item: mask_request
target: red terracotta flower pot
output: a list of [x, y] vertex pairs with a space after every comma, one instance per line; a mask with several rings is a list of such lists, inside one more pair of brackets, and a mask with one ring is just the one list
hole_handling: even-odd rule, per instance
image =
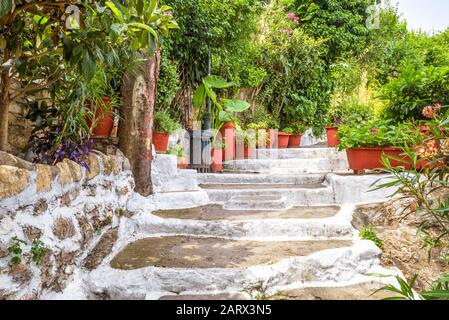
[[335, 147], [340, 143], [340, 139], [337, 135], [338, 129], [338, 127], [327, 127], [326, 129], [327, 139], [327, 143], [328, 147]]
[[169, 138], [169, 134], [162, 132], [153, 131], [152, 137], [152, 141], [154, 145], [156, 152], [164, 153], [166, 152], [168, 148]]
[[346, 149], [348, 161], [350, 169], [355, 171], [370, 170], [375, 169], [384, 168], [382, 161], [382, 155], [385, 154], [389, 156], [393, 156], [400, 159], [404, 160], [404, 162], [399, 161], [390, 159], [390, 164], [394, 167], [404, 166], [406, 170], [411, 168], [412, 160], [408, 157], [401, 154], [405, 151], [398, 149], [394, 148], [382, 147], [361, 147], [363, 148], [350, 149]]
[[225, 148], [223, 148], [223, 156], [222, 156], [225, 161], [230, 160], [234, 160], [235, 158], [236, 151], [235, 150], [235, 137], [236, 129], [234, 123], [230, 122], [226, 122], [220, 130], [220, 133], [222, 137], [222, 140], [226, 143]]
[[267, 138], [269, 133], [264, 129], [259, 129], [257, 132], [257, 148], [262, 149], [269, 148], [269, 146], [267, 146]]
[[178, 164], [178, 168], [181, 169], [187, 169], [188, 167], [188, 165], [185, 157], [178, 157], [177, 160]]
[[289, 141], [288, 147], [291, 148], [299, 148], [301, 144], [301, 141], [302, 135], [291, 135]]
[[278, 148], [280, 149], [284, 149], [288, 147], [290, 138], [291, 135], [287, 133], [279, 132], [278, 135]]
[[[91, 129], [92, 138], [109, 138], [113, 128], [114, 122], [114, 114], [112, 110], [107, 110], [105, 111], [100, 109], [96, 109], [95, 118], [96, 126]], [[107, 106], [110, 102], [110, 98], [106, 96], [102, 98], [104, 102]], [[86, 121], [88, 126], [91, 127], [92, 123], [92, 118], [87, 116]], [[90, 106], [87, 108], [91, 108]]]
[[222, 162], [223, 150], [220, 148], [213, 148], [211, 152], [212, 160], [211, 168], [213, 172], [222, 172], [223, 168]]
[[276, 140], [276, 130], [274, 129], [269, 129], [268, 133], [269, 135], [269, 148], [272, 149], [274, 148]]
[[255, 157], [255, 150], [252, 148], [245, 146], [244, 149], [244, 159], [254, 159]]

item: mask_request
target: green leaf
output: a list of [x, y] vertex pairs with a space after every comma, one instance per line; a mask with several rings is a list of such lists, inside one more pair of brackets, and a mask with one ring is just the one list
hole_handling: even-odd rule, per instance
[[128, 25], [119, 23], [115, 23], [111, 25], [111, 30], [115, 32], [117, 35], [121, 35], [122, 33], [126, 32], [127, 28], [127, 26]]
[[194, 94], [193, 99], [194, 104], [195, 108], [201, 108], [203, 105], [206, 98], [206, 92], [204, 84], [201, 84], [197, 89]]
[[83, 76], [87, 82], [90, 82], [94, 76], [96, 72], [96, 62], [94, 57], [93, 54], [88, 51], [85, 51], [83, 59], [81, 65], [81, 72]]
[[148, 12], [148, 16], [152, 16], [154, 13], [156, 9], [157, 5], [157, 0], [151, 0]]
[[2, 0], [0, 3], [0, 16], [2, 16], [8, 14], [12, 9], [14, 4], [13, 0]]
[[429, 300], [432, 299], [440, 299], [449, 300], [449, 291], [447, 290], [434, 290], [430, 291], [422, 292], [422, 296], [427, 299]]
[[106, 5], [111, 10], [121, 23], [124, 23], [124, 20], [122, 12], [117, 8], [115, 4], [110, 1], [108, 1], [107, 0]]
[[222, 77], [213, 75], [209, 75], [203, 79], [203, 81], [205, 85], [211, 88], [215, 88], [219, 89], [228, 88], [234, 85], [233, 83], [229, 82], [228, 82], [223, 78]]
[[244, 111], [250, 108], [250, 104], [247, 102], [242, 100], [234, 99], [222, 99], [223, 101], [227, 112], [235, 112], [239, 113]]
[[137, 0], [136, 7], [137, 13], [139, 16], [143, 14], [144, 4], [144, 0]]
[[139, 29], [144, 30], [148, 32], [153, 35], [157, 42], [158, 38], [158, 35], [154, 29], [147, 25], [142, 23], [135, 22], [127, 24], [130, 27], [134, 27]]

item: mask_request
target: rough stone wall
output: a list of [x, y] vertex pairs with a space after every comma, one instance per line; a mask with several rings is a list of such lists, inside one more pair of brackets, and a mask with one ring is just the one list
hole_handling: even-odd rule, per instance
[[424, 247], [424, 243], [418, 232], [418, 226], [421, 221], [419, 214], [408, 210], [404, 211], [411, 204], [413, 204], [413, 200], [407, 199], [403, 200], [393, 200], [383, 203], [364, 205], [359, 206], [354, 213], [352, 222], [354, 227], [359, 230], [365, 226], [372, 225], [376, 227], [376, 234], [383, 242], [382, 255], [381, 262], [383, 266], [388, 268], [395, 267], [402, 271], [409, 280], [418, 273], [418, 278], [416, 282], [416, 288], [420, 290], [427, 289], [429, 284], [440, 276], [448, 271], [448, 263], [441, 259], [441, 248], [433, 250], [429, 261], [428, 251]]
[[[55, 166], [33, 164], [0, 151], [0, 299], [36, 299], [48, 292], [61, 292], [70, 281], [73, 273], [81, 269], [91, 270], [97, 267], [105, 256], [109, 254], [117, 238], [117, 230], [121, 219], [130, 215], [126, 208], [134, 186], [134, 182], [128, 160], [121, 155], [91, 154], [88, 160], [90, 171], [69, 160], [59, 163]], [[17, 264], [12, 263], [13, 254], [8, 250], [14, 243], [13, 236], [27, 243], [20, 243], [20, 247], [23, 252], [18, 255], [22, 261]], [[36, 251], [40, 240], [45, 249]], [[33, 241], [36, 247], [32, 251]]]

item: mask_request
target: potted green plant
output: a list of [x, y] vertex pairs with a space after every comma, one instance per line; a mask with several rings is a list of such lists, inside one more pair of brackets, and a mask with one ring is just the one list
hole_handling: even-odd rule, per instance
[[242, 130], [239, 126], [236, 132], [236, 159], [250, 159], [255, 158], [256, 144], [256, 136], [255, 132], [247, 131]]
[[203, 119], [207, 97], [209, 98], [213, 105], [211, 109], [212, 124], [212, 128], [221, 133], [222, 138], [227, 142], [223, 151], [223, 158], [226, 160], [232, 160], [235, 156], [235, 137], [237, 118], [233, 115], [236, 113], [240, 113], [250, 108], [250, 104], [244, 101], [237, 99], [232, 99], [218, 98], [218, 94], [213, 89], [227, 89], [235, 84], [226, 81], [223, 77], [212, 75], [203, 78], [201, 85], [199, 85], [194, 94], [194, 100], [195, 114], [199, 120]]
[[411, 124], [406, 123], [400, 124], [394, 124], [389, 121], [369, 121], [367, 122], [351, 125], [344, 125], [340, 126], [338, 133], [340, 139], [339, 150], [346, 150], [350, 169], [357, 173], [361, 173], [365, 170], [369, 170], [383, 168], [382, 157], [384, 155], [389, 156], [392, 167], [403, 167], [406, 169], [410, 169], [412, 163], [412, 159], [404, 154], [403, 146], [415, 146], [417, 142], [416, 137], [420, 136]]
[[108, 138], [112, 131], [114, 123], [115, 112], [120, 104], [120, 99], [118, 94], [112, 87], [104, 68], [98, 68], [94, 77], [87, 87], [87, 92], [86, 101], [88, 101], [87, 108], [89, 111], [86, 121], [89, 127], [92, 138]]
[[293, 134], [293, 129], [289, 127], [287, 127], [282, 130], [283, 131], [278, 133], [278, 148], [281, 149], [288, 148], [290, 138]]
[[186, 160], [186, 156], [182, 145], [180, 144], [176, 144], [168, 149], [166, 153], [169, 154], [175, 155], [177, 156], [177, 160], [178, 168], [183, 169], [187, 169], [188, 165]]
[[262, 149], [271, 147], [270, 146], [270, 137], [268, 129], [269, 129], [269, 124], [264, 121], [260, 121], [262, 122], [252, 123], [248, 124], [247, 128], [253, 130], [256, 134], [257, 148]]
[[292, 134], [289, 139], [289, 143], [288, 147], [291, 148], [300, 148], [302, 136], [306, 128], [302, 123], [296, 123], [292, 128], [293, 131]]
[[154, 128], [152, 136], [152, 141], [154, 145], [156, 152], [164, 153], [167, 151], [169, 139], [170, 134], [176, 132], [180, 127], [178, 123], [172, 119], [168, 112], [164, 110], [158, 110], [154, 115]]
[[222, 172], [223, 170], [223, 151], [226, 147], [226, 143], [216, 140], [215, 139], [212, 143], [212, 147], [211, 154], [212, 159], [211, 168], [212, 172]]

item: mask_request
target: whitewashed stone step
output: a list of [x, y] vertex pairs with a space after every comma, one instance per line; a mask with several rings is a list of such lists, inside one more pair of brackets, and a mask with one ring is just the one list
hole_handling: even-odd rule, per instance
[[290, 206], [287, 204], [287, 200], [285, 196], [234, 196], [228, 201], [224, 204], [223, 208], [226, 210], [279, 210], [286, 209]]
[[300, 174], [296, 175], [288, 174], [247, 174], [243, 173], [239, 174], [227, 173], [222, 174], [198, 174], [198, 182], [201, 184], [223, 184], [227, 183], [242, 184], [257, 184], [261, 183], [266, 184], [294, 184], [298, 185], [315, 184], [322, 184], [325, 180], [325, 174]]
[[332, 159], [320, 158], [318, 159], [281, 159], [277, 160], [273, 159], [252, 159], [228, 161], [224, 162], [223, 167], [224, 170], [229, 172], [264, 173], [289, 173], [291, 168], [297, 171], [291, 170], [292, 173], [324, 173], [348, 171], [348, 165], [346, 160], [340, 159]]
[[336, 148], [318, 147], [313, 148], [299, 148], [277, 149], [257, 149], [257, 158], [260, 159], [324, 159], [337, 159], [342, 160], [346, 162], [347, 156], [345, 151], [340, 152], [335, 149]]
[[[370, 241], [358, 241], [349, 247], [343, 247], [319, 251], [303, 256], [294, 256], [301, 247], [292, 247], [291, 257], [283, 259], [275, 263], [252, 266], [246, 258], [242, 264], [237, 260], [226, 259], [223, 252], [218, 252], [216, 248], [226, 251], [229, 256], [233, 250], [224, 245], [206, 251], [211, 254], [215, 251], [215, 255], [221, 254], [223, 263], [213, 260], [204, 259], [202, 255], [187, 255], [185, 264], [192, 267], [184, 267], [173, 259], [168, 263], [161, 263], [158, 257], [151, 258], [143, 264], [148, 266], [129, 270], [115, 269], [106, 263], [86, 276], [86, 286], [93, 296], [97, 295], [101, 297], [107, 296], [111, 299], [155, 299], [175, 293], [182, 295], [186, 294], [224, 292], [235, 292], [246, 291], [259, 286], [262, 282], [272, 295], [283, 287], [300, 283], [304, 286], [316, 286], [321, 283], [329, 286], [333, 284], [337, 286], [352, 281], [366, 281], [371, 278], [365, 275], [374, 273], [383, 274], [392, 274], [392, 272], [381, 268], [379, 264], [379, 258], [381, 251]], [[242, 250], [251, 255], [255, 254], [249, 246], [242, 243]], [[275, 251], [271, 249], [267, 252], [282, 255], [286, 250]], [[168, 250], [163, 252], [170, 255], [164, 258], [168, 262], [171, 255]], [[262, 261], [268, 257], [261, 255], [257, 260]], [[184, 250], [179, 245], [175, 251]], [[193, 247], [185, 243], [186, 248]], [[201, 267], [194, 267], [195, 263]], [[214, 265], [218, 267], [205, 267]], [[177, 254], [177, 259], [182, 258]], [[219, 267], [228, 265], [229, 267]]]
[[249, 184], [230, 184], [214, 185], [208, 184], [200, 186], [207, 192], [210, 202], [213, 203], [225, 203], [235, 196], [284, 196], [287, 200], [287, 204], [290, 206], [327, 205], [335, 204], [333, 188], [322, 185], [293, 185], [259, 184], [255, 185]]

